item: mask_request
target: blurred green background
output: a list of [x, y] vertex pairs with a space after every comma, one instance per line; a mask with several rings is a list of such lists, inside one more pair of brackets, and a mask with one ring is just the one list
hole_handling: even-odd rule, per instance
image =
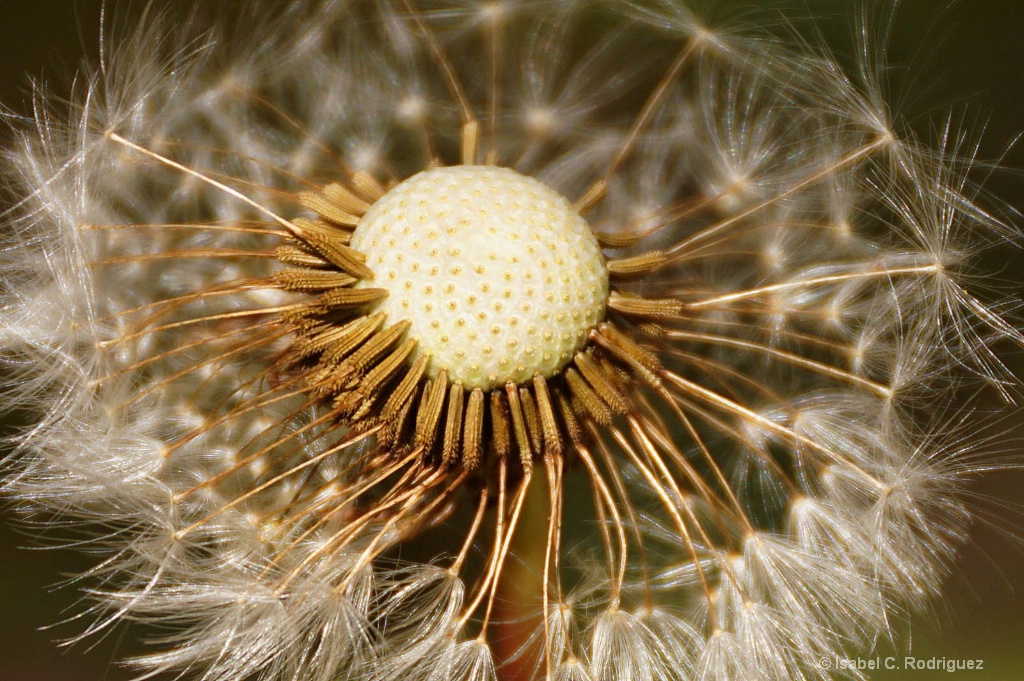
[[[965, 114], [968, 126], [984, 130], [980, 155], [991, 160], [1003, 156], [1004, 167], [1024, 169], [1024, 148], [1007, 149], [1024, 127], [1024, 0], [964, 0], [952, 6], [938, 0], [905, 0], [899, 5], [888, 51], [899, 97], [897, 110], [924, 134], [942, 126], [948, 108]], [[1024, 474], [1006, 472], [992, 475], [975, 489], [993, 500], [986, 504], [987, 521], [978, 523], [942, 599], [931, 613], [915, 618], [910, 639], [880, 646], [880, 656], [985, 660], [984, 671], [892, 671], [869, 675], [879, 681], [926, 681], [955, 678], [965, 681], [1024, 681], [1024, 520], [1010, 505], [1024, 501]], [[80, 624], [44, 629], [70, 615], [77, 596], [74, 588], [51, 588], [89, 563], [72, 552], [22, 549], [33, 542], [0, 518], [0, 681], [120, 681], [131, 676], [111, 662], [137, 648], [117, 630], [104, 639], [59, 650], [52, 642], [75, 633]], [[18, 112], [29, 112], [28, 75], [60, 84], [73, 72], [83, 51], [95, 55], [102, 0], [0, 0], [0, 102]], [[816, 14], [822, 31], [842, 50], [860, 3], [850, 0], [806, 0], [792, 16]], [[997, 171], [987, 186], [1009, 203], [1024, 207], [1024, 179], [1020, 172]], [[987, 266], [999, 269], [1010, 286], [1024, 287], [1021, 253], [1007, 249], [990, 254]], [[994, 445], [1019, 459], [1024, 425]], [[119, 7], [111, 1], [108, 12], [137, 13], [141, 3]], [[1010, 358], [1020, 376], [1024, 376], [1024, 359], [1018, 353]]]

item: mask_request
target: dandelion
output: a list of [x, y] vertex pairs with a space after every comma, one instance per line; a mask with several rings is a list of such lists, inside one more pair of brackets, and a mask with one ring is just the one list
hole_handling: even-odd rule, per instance
[[868, 647], [935, 596], [970, 523], [964, 482], [983, 468], [973, 447], [972, 413], [953, 401], [960, 388], [986, 382], [1009, 396], [1016, 387], [991, 348], [997, 340], [1024, 341], [1005, 319], [1007, 304], [978, 297], [971, 256], [1015, 230], [978, 204], [970, 139], [949, 125], [935, 148], [921, 144], [891, 119], [870, 64], [851, 77], [827, 53], [697, 15], [680, 2], [324, 2], [239, 6], [245, 27], [233, 32], [213, 18], [184, 25], [158, 15], [121, 30], [63, 108], [42, 90], [32, 120], [17, 120], [7, 177], [19, 193], [3, 258], [6, 401], [39, 414], [6, 463], [5, 491], [30, 518], [104, 555], [86, 577], [92, 605], [82, 639], [127, 622], [150, 623], [161, 633], [149, 654], [130, 661], [142, 672], [214, 680], [751, 679], [830, 678], [817, 660]]

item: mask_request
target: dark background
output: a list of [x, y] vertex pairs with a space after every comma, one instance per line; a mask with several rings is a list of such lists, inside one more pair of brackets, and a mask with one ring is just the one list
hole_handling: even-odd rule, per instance
[[[970, 126], [983, 129], [982, 158], [1003, 158], [1003, 167], [987, 184], [994, 193], [1012, 205], [1024, 207], [1024, 176], [1012, 169], [1024, 169], [1024, 149], [1006, 149], [1024, 128], [1024, 0], [964, 0], [951, 6], [936, 0], [905, 0], [899, 4], [889, 50], [893, 80], [900, 83], [903, 105], [900, 111], [924, 135], [942, 125], [947, 109], [966, 114]], [[1024, 524], [1010, 504], [1024, 501], [1024, 473], [1005, 472], [993, 474], [975, 490], [994, 499], [987, 507], [991, 522], [977, 524], [971, 541], [933, 612], [915, 618], [911, 640], [881, 646], [883, 655], [985, 660], [985, 671], [902, 671], [870, 676], [879, 681], [928, 681], [954, 678], [966, 681], [1024, 681]], [[81, 629], [79, 623], [43, 630], [75, 611], [76, 589], [51, 587], [88, 564], [72, 552], [22, 549], [33, 543], [0, 517], [0, 681], [120, 681], [131, 675], [111, 664], [113, 659], [136, 649], [117, 632], [92, 646], [79, 644], [63, 652], [52, 643]], [[95, 54], [102, 0], [0, 0], [0, 102], [16, 111], [29, 112], [28, 74], [58, 84], [66, 82], [83, 53]], [[822, 18], [818, 25], [841, 52], [858, 4], [853, 0], [804, 0], [811, 13]], [[1006, 248], [989, 254], [985, 265], [999, 270], [1011, 286], [1024, 286], [1023, 254]], [[1024, 426], [996, 444], [1023, 462]], [[136, 14], [140, 4], [110, 3], [110, 12]], [[1017, 353], [1010, 357], [1019, 375], [1024, 377], [1024, 359]]]

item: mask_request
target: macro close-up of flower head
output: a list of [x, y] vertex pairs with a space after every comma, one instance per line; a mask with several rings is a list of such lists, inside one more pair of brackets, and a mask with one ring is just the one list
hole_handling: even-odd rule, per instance
[[1023, 345], [1014, 293], [979, 265], [987, 251], [1020, 242], [1012, 211], [984, 191], [974, 134], [943, 115], [927, 141], [904, 124], [888, 101], [883, 52], [885, 19], [893, 8], [849, 5], [859, 48], [841, 60], [779, 15], [678, 0], [298, 0], [268, 4], [254, 0], [104, 17], [99, 50], [60, 95], [38, 82], [31, 113], [7, 112], [0, 324], [4, 406], [26, 420], [8, 436], [0, 486], [12, 520], [46, 545], [87, 553], [70, 643], [127, 635], [142, 647], [122, 661], [135, 676], [212, 681], [628, 681], [870, 678], [868, 671], [829, 663], [904, 637], [911, 617], [934, 608], [977, 514], [971, 481], [1013, 463], [989, 446], [1021, 389], [1004, 356]]

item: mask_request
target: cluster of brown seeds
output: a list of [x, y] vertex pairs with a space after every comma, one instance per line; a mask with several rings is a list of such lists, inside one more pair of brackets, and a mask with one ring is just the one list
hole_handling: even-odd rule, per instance
[[[591, 330], [586, 344], [557, 375], [546, 379], [538, 374], [527, 384], [506, 383], [502, 389], [466, 389], [460, 381], [450, 381], [443, 367], [432, 377], [428, 376], [428, 355], [416, 356], [417, 339], [409, 337], [409, 321], [388, 319], [373, 307], [388, 294], [386, 289], [355, 285], [374, 276], [363, 254], [348, 245], [363, 214], [388, 191], [371, 176], [355, 173], [348, 188], [337, 183], [300, 195], [302, 205], [317, 214], [315, 219], [296, 218], [292, 242], [277, 249], [276, 258], [288, 267], [275, 275], [281, 288], [316, 296], [310, 304], [284, 314], [295, 333], [289, 364], [301, 371], [310, 390], [332, 405], [334, 418], [357, 434], [376, 427], [378, 442], [401, 457], [414, 450], [427, 461], [447, 467], [457, 464], [471, 472], [489, 460], [517, 456], [525, 469], [540, 455], [561, 456], [568, 442], [579, 444], [585, 440], [586, 423], [609, 424], [615, 415], [631, 412], [630, 391], [637, 380], [657, 385], [660, 363], [655, 353], [634, 340], [627, 328], [657, 335], [657, 319], [679, 314], [681, 305], [677, 300], [645, 298], [612, 289], [607, 301], [608, 317]], [[610, 276], [621, 279], [644, 275], [664, 263], [662, 254], [653, 252], [607, 261]], [[610, 242], [598, 235], [598, 242], [607, 249], [627, 246], [620, 238]]]

